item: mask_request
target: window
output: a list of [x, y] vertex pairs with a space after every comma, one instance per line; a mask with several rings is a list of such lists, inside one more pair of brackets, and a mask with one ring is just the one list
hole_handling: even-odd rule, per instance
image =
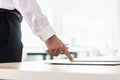
[[[77, 47], [78, 49], [83, 48], [88, 48], [100, 50], [100, 52], [104, 51], [102, 50], [103, 48], [108, 50], [110, 49], [114, 51], [119, 48], [120, 45], [118, 44], [120, 40], [119, 37], [118, 22], [117, 24], [118, 18], [117, 20], [118, 14], [118, 10], [117, 1], [119, 0], [38, 0], [38, 2], [40, 5], [45, 15], [47, 15], [50, 22], [50, 23], [56, 31], [57, 32], [59, 37], [66, 43], [69, 43], [71, 48], [73, 47]], [[26, 27], [27, 25], [24, 21], [23, 23], [22, 29], [23, 31], [23, 42], [25, 46], [24, 50], [27, 51], [44, 51], [42, 50], [46, 48], [45, 47], [44, 43], [37, 38], [31, 31], [28, 27]], [[30, 44], [31, 43], [33, 44]]]

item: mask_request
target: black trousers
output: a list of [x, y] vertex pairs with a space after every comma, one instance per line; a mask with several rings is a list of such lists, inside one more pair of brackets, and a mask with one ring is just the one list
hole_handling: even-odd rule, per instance
[[22, 58], [22, 51], [23, 45], [21, 41], [21, 25], [22, 17], [20, 13], [16, 10], [12, 10], [0, 9], [0, 63], [7, 62], [20, 62]]

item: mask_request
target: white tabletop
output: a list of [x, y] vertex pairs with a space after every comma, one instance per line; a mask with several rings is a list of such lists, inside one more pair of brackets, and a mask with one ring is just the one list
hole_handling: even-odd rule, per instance
[[21, 80], [120, 80], [120, 66], [106, 66], [90, 65], [52, 65], [45, 63], [47, 62], [40, 61], [42, 62], [38, 61], [40, 62], [29, 62], [13, 63], [1, 63], [0, 66], [0, 79], [4, 79]]

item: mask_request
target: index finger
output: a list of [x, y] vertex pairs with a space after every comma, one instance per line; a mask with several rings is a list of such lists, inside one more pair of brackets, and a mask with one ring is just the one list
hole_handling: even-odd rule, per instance
[[73, 60], [72, 56], [71, 56], [69, 51], [66, 49], [63, 50], [63, 51], [70, 61], [73, 62]]

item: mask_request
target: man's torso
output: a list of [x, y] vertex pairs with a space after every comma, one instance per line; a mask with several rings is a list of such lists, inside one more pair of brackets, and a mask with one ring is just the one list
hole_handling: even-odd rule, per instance
[[12, 10], [15, 9], [14, 2], [13, 4], [12, 0], [0, 0], [0, 8]]

